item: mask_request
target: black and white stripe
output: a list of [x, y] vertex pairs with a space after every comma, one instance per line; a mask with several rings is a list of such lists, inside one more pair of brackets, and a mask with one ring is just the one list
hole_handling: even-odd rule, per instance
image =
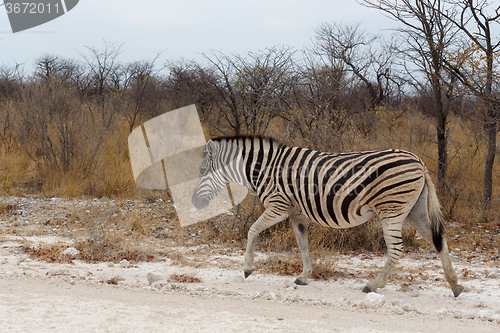
[[311, 271], [307, 247], [307, 237], [305, 229], [306, 218], [332, 228], [349, 228], [366, 222], [375, 216], [381, 221], [388, 250], [388, 259], [385, 267], [376, 279], [368, 283], [363, 291], [373, 291], [385, 285], [389, 274], [402, 252], [401, 228], [404, 220], [408, 220], [430, 244], [434, 245], [441, 256], [446, 277], [456, 296], [464, 289], [457, 284], [457, 278], [449, 260], [446, 242], [443, 238], [442, 216], [434, 186], [422, 161], [415, 154], [400, 150], [385, 150], [335, 154], [316, 151], [304, 148], [284, 146], [272, 139], [259, 137], [235, 137], [210, 140], [206, 146], [203, 163], [200, 169], [200, 179], [193, 194], [193, 204], [199, 208], [205, 207], [218, 191], [230, 182], [236, 182], [252, 189], [257, 193], [266, 210], [250, 229], [244, 269], [246, 277], [253, 271], [253, 253], [255, 239], [261, 231], [290, 216], [304, 260], [304, 272], [297, 278], [296, 283], [305, 284]]

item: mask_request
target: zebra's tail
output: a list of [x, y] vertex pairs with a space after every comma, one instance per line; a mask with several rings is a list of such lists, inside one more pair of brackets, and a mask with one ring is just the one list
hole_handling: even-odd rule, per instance
[[439, 254], [442, 250], [443, 246], [444, 222], [444, 218], [441, 210], [441, 206], [436, 192], [436, 189], [430, 177], [429, 172], [425, 169], [425, 178], [426, 184], [428, 188], [428, 203], [429, 215], [431, 222], [431, 229], [433, 242], [436, 249]]

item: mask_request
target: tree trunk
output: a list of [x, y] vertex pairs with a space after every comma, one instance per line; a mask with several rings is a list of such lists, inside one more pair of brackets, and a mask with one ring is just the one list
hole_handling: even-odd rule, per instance
[[[446, 132], [448, 108], [449, 104], [443, 102], [443, 97], [441, 89], [442, 81], [438, 78], [434, 78], [433, 82], [433, 88], [435, 108], [435, 115], [437, 122], [436, 127], [437, 131], [438, 155], [437, 187], [439, 193], [443, 194], [445, 189], [447, 168], [448, 164], [447, 153], [447, 130]], [[439, 67], [438, 57], [436, 56], [433, 61], [435, 65], [435, 73], [439, 73], [440, 68]]]
[[447, 162], [447, 146], [446, 123], [447, 118], [445, 114], [442, 110], [438, 110], [437, 119], [437, 129], [438, 151], [438, 164], [437, 181], [438, 191], [442, 194], [446, 184]]
[[483, 204], [483, 208], [487, 211], [490, 207], [492, 195], [493, 177], [493, 167], [495, 159], [497, 142], [496, 133], [497, 135], [497, 124], [495, 120], [493, 108], [488, 113], [486, 128], [488, 141], [488, 149], [485, 162], [484, 181]]

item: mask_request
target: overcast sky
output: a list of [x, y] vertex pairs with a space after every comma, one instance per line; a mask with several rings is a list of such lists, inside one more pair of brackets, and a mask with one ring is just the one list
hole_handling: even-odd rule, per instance
[[119, 59], [124, 62], [152, 58], [161, 50], [165, 50], [161, 57], [169, 60], [186, 59], [201, 60], [201, 54], [216, 50], [226, 53], [244, 54], [249, 51], [258, 51], [275, 45], [284, 44], [300, 49], [309, 44], [314, 34], [314, 28], [323, 22], [361, 22], [367, 30], [374, 32], [396, 26], [394, 22], [385, 17], [376, 10], [363, 7], [354, 0], [208, 0], [179, 0], [175, 1], [163, 0], [80, 0], [77, 6], [65, 15], [45, 24], [23, 32], [13, 34], [4, 7], [0, 7], [0, 65], [12, 65], [16, 63], [26, 63], [26, 70], [30, 71], [33, 67], [33, 60], [44, 54], [51, 54], [67, 58], [82, 59], [78, 52], [85, 52], [85, 46], [101, 47], [103, 40], [116, 43], [123, 43], [124, 50]]

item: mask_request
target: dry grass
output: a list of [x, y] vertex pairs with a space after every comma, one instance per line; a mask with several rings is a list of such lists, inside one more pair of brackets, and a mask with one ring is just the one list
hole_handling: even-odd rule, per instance
[[[76, 247], [82, 252], [82, 258], [89, 261], [150, 260], [156, 253], [153, 249], [131, 244], [130, 238], [152, 237], [165, 229], [165, 220], [174, 221], [175, 228], [169, 230], [168, 242], [179, 245], [220, 244], [238, 249], [245, 248], [248, 230], [261, 213], [262, 208], [257, 197], [251, 195], [233, 210], [234, 215], [220, 215], [206, 222], [193, 225], [187, 228], [181, 228], [176, 221], [175, 209], [169, 204], [150, 212], [138, 208], [126, 216], [113, 217], [114, 211], [94, 212], [74, 211], [69, 223], [84, 221], [87, 240], [79, 242]], [[91, 169], [82, 174], [78, 169], [62, 172], [35, 163], [18, 147], [14, 146], [7, 152], [0, 148], [0, 193], [4, 195], [35, 193], [45, 196], [80, 197], [88, 196], [155, 200], [162, 197], [165, 202], [172, 199], [165, 191], [149, 191], [137, 189], [133, 181], [126, 140], [128, 134], [125, 122], [121, 118], [99, 149], [99, 156]], [[448, 221], [447, 232], [450, 250], [458, 249], [498, 254], [500, 223], [498, 212], [500, 208], [500, 161], [495, 163], [492, 210], [485, 212], [482, 208], [482, 177], [486, 143], [481, 127], [474, 121], [451, 116], [450, 123], [448, 186], [440, 195], [444, 211]], [[327, 145], [345, 151], [391, 148], [399, 148], [412, 151], [422, 158], [430, 170], [436, 170], [437, 151], [435, 141], [435, 130], [431, 120], [418, 113], [395, 114], [388, 111], [375, 119], [374, 129], [369, 131], [353, 126], [334, 142]], [[309, 241], [311, 252], [319, 251], [334, 252], [363, 251], [385, 252], [385, 245], [379, 224], [373, 221], [354, 228], [341, 230], [325, 228], [315, 224], [308, 225]], [[258, 250], [263, 251], [297, 251], [295, 236], [289, 222], [283, 222], [263, 232], [258, 241]], [[431, 249], [425, 242], [416, 239], [414, 230], [405, 225], [403, 235], [406, 249], [412, 251], [420, 246]], [[37, 256], [56, 256], [58, 249], [41, 249]], [[278, 122], [269, 126], [271, 133], [285, 133]], [[307, 140], [297, 136], [290, 144], [307, 145]], [[8, 214], [12, 208], [0, 204], [0, 214]], [[286, 266], [285, 270], [293, 270], [293, 264], [281, 262]], [[126, 229], [132, 234], [125, 236]]]

